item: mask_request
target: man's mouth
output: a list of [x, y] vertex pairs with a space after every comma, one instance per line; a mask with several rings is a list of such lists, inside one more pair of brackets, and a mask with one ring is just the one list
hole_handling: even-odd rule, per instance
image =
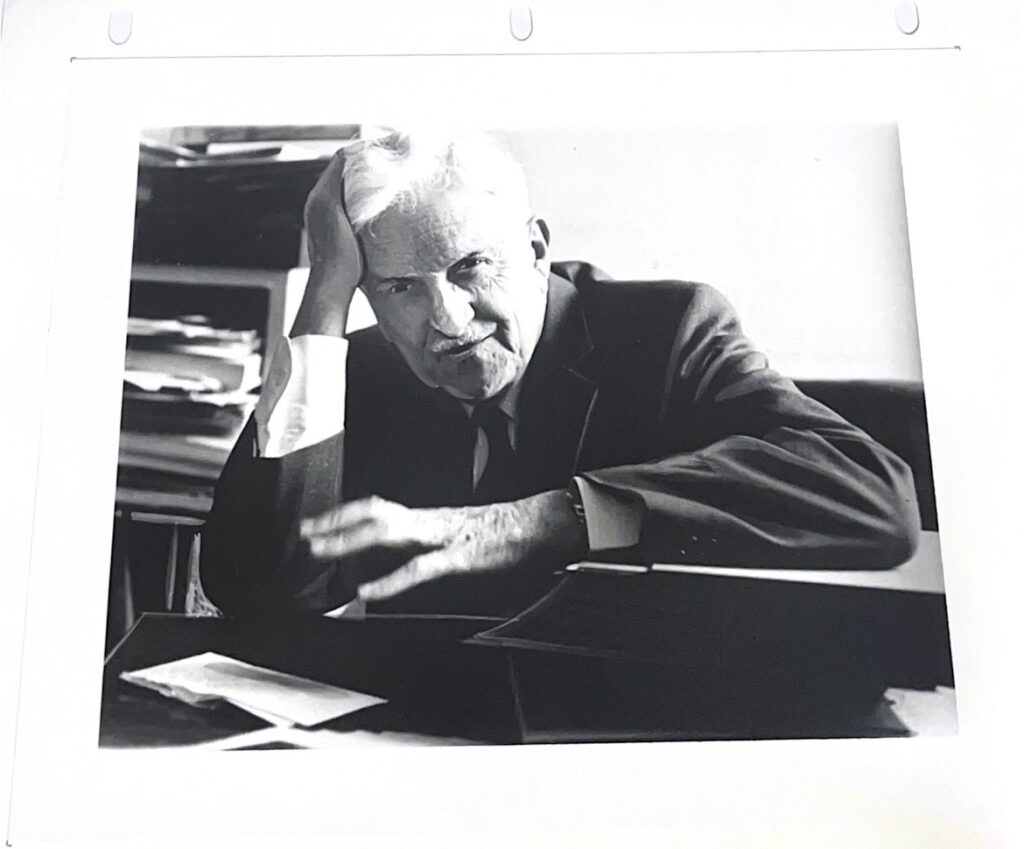
[[467, 340], [447, 340], [438, 343], [432, 346], [432, 353], [438, 357], [445, 357], [453, 359], [459, 359], [464, 358], [472, 353], [476, 348], [490, 337], [490, 334], [480, 337]]

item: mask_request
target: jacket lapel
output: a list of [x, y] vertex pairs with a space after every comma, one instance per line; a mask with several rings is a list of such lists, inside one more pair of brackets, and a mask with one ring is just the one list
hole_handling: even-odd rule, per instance
[[548, 301], [542, 335], [525, 376], [519, 403], [517, 442], [517, 455], [525, 478], [521, 483], [524, 494], [563, 486], [575, 471], [588, 420], [597, 396], [597, 387], [585, 374], [588, 355], [593, 348], [577, 289], [569, 282], [555, 273], [549, 277]]

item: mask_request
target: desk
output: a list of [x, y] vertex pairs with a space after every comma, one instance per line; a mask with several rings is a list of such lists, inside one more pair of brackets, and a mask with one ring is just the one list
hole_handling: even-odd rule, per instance
[[106, 660], [104, 675], [100, 736], [101, 746], [170, 746], [208, 743], [265, 727], [266, 723], [232, 706], [192, 707], [120, 680], [120, 673], [212, 650], [250, 663], [385, 697], [389, 703], [372, 707], [318, 727], [339, 732], [370, 731], [382, 741], [397, 739], [440, 742], [467, 741], [501, 744], [520, 740], [510, 667], [505, 653], [462, 644], [462, 640], [501, 621], [482, 617], [369, 617], [363, 621], [311, 618], [269, 624], [170, 614], [144, 614]]
[[[490, 618], [381, 616], [358, 620], [312, 618], [272, 625], [170, 614], [145, 614], [106, 660], [99, 743], [105, 747], [206, 746], [217, 748], [293, 748], [361, 744], [431, 744], [545, 742], [580, 740], [722, 739], [732, 736], [712, 724], [653, 734], [546, 727], [542, 736], [531, 735], [523, 714], [523, 703], [549, 709], [570, 676], [538, 686], [535, 656], [519, 669], [515, 651], [464, 644], [464, 640], [501, 622]], [[119, 680], [119, 673], [205, 652], [215, 651], [247, 662], [386, 697], [389, 701], [324, 724], [313, 731], [281, 732], [229, 704], [208, 708], [192, 707]], [[891, 699], [884, 699], [857, 718], [781, 732], [777, 736], [901, 736], [910, 732], [888, 708]], [[622, 682], [650, 684], [641, 668], [632, 668]], [[587, 682], [581, 678], [574, 695], [585, 697]], [[604, 679], [602, 693], [612, 691]]]

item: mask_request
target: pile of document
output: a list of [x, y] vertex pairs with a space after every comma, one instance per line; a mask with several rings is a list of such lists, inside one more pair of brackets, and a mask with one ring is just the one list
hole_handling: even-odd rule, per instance
[[258, 351], [260, 340], [257, 331], [217, 328], [201, 315], [169, 319], [129, 318], [124, 378], [117, 502], [135, 509], [162, 510], [201, 516], [208, 510], [214, 482], [257, 399], [262, 359]]
[[273, 725], [311, 727], [346, 714], [384, 703], [386, 699], [253, 665], [213, 652], [205, 653], [136, 671], [123, 672], [120, 677], [124, 680], [194, 706], [224, 701], [234, 705]]

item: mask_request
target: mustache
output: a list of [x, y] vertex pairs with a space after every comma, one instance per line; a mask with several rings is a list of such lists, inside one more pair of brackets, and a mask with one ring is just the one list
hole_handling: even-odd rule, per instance
[[467, 329], [467, 332], [457, 337], [450, 337], [444, 336], [429, 344], [428, 349], [432, 354], [443, 355], [467, 349], [493, 335], [497, 329], [497, 324], [493, 322], [482, 322]]

